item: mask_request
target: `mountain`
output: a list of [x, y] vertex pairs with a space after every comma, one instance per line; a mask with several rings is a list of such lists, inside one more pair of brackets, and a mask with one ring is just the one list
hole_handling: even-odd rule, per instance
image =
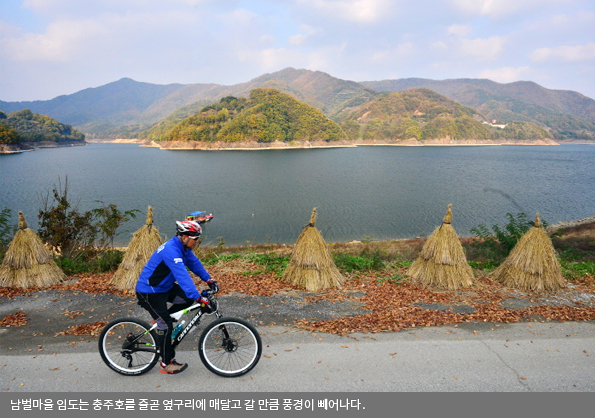
[[399, 93], [393, 92], [383, 93], [350, 114], [342, 124], [350, 139], [379, 140], [438, 140], [442, 139], [455, 140], [536, 140], [551, 139], [551, 134], [531, 122], [510, 122], [503, 128], [497, 128], [483, 122], [485, 118], [475, 110], [428, 89], [409, 89]]
[[248, 98], [225, 97], [215, 104], [205, 107], [195, 115], [186, 118], [179, 122], [173, 121], [163, 122], [140, 135], [145, 138], [157, 141], [239, 142], [244, 141], [264, 142], [317, 141], [332, 141], [346, 139], [346, 135], [338, 125], [332, 121], [319, 110], [275, 89], [258, 88], [251, 91]]
[[28, 108], [35, 112], [42, 113], [75, 126], [81, 126], [91, 122], [100, 121], [106, 121], [118, 124], [126, 124], [137, 121], [140, 116], [157, 101], [162, 98], [173, 94], [184, 86], [180, 84], [160, 85], [137, 82], [128, 78], [124, 78], [115, 82], [96, 88], [89, 88], [70, 95], [63, 95], [48, 101], [18, 102], [0, 102], [0, 109], [9, 112]]
[[487, 118], [505, 122], [514, 121], [531, 122], [547, 129], [557, 138], [595, 138], [595, 101], [577, 92], [547, 89], [531, 82], [521, 82], [502, 84], [488, 80], [474, 79], [432, 80], [415, 78], [395, 80], [357, 82], [339, 79], [323, 72], [289, 68], [280, 71], [263, 75], [244, 83], [228, 86], [213, 84], [180, 84], [158, 85], [138, 82], [127, 78], [99, 87], [86, 89], [76, 93], [46, 101], [22, 102], [0, 102], [0, 110], [10, 112], [27, 108], [47, 115], [72, 125], [91, 137], [136, 137], [138, 133], [165, 119], [180, 121], [196, 113], [206, 106], [228, 96], [247, 97], [254, 88], [274, 88], [318, 109], [335, 121], [344, 121], [349, 114], [374, 98], [381, 92], [398, 92], [412, 88], [427, 88], [462, 104], [474, 108]]
[[470, 79], [434, 80], [415, 78], [360, 82], [365, 86], [381, 92], [398, 92], [413, 88], [426, 88], [435, 91], [467, 106], [475, 108], [490, 120], [497, 120], [504, 123], [515, 121], [528, 121], [547, 128], [558, 139], [582, 138], [587, 139], [595, 139], [595, 101], [577, 92], [547, 89], [533, 82], [523, 81], [505, 84], [483, 79]]

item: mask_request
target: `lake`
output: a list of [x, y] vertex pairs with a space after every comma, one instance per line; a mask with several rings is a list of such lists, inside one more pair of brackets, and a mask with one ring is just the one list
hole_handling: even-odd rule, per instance
[[[489, 226], [507, 223], [506, 213], [526, 212], [531, 220], [538, 211], [542, 219], [552, 224], [595, 215], [595, 145], [534, 146], [376, 147], [242, 151], [167, 151], [130, 144], [91, 143], [85, 146], [49, 148], [17, 154], [0, 155], [0, 208], [11, 208], [15, 224], [18, 210], [23, 211], [32, 229], [38, 228], [37, 217], [43, 199], [57, 182], [68, 177], [70, 200], [84, 210], [99, 207], [97, 201], [116, 204], [120, 210], [140, 209], [144, 214], [150, 204], [154, 210], [155, 224], [163, 235], [170, 238], [174, 232], [174, 222], [192, 211], [203, 210], [213, 213], [214, 220], [204, 225], [204, 245], [217, 245], [220, 240], [227, 245], [294, 243], [302, 229], [309, 221], [312, 209], [317, 208], [317, 227], [329, 243], [364, 239], [379, 240], [429, 236], [442, 221], [448, 205], [453, 204], [453, 226], [460, 236], [470, 236], [470, 229], [483, 223]], [[144, 224], [145, 214], [125, 225], [116, 244], [127, 245], [134, 231]]]

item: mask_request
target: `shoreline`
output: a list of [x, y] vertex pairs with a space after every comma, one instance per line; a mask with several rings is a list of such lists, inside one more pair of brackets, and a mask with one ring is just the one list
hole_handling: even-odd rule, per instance
[[363, 146], [390, 146], [413, 147], [455, 147], [478, 146], [546, 146], [571, 145], [595, 145], [595, 141], [565, 141], [545, 140], [541, 139], [535, 140], [511, 141], [479, 140], [452, 140], [448, 138], [423, 141], [412, 140], [388, 141], [367, 140], [341, 141], [330, 143], [323, 141], [313, 141], [260, 143], [253, 141], [246, 141], [230, 143], [219, 142], [205, 143], [196, 141], [182, 142], [165, 142], [145, 141], [137, 139], [101, 139], [87, 141], [91, 143], [137, 144], [141, 147], [152, 147], [170, 151], [247, 151], [270, 150], [313, 149], [352, 148]]
[[[296, 242], [290, 243], [259, 243], [240, 245], [210, 245], [207, 243], [202, 243], [196, 248], [210, 250], [221, 247], [224, 251], [244, 250], [251, 251], [263, 249], [282, 251], [290, 251]], [[365, 246], [372, 245], [406, 245], [413, 242], [425, 241], [429, 237], [421, 237], [416, 237], [400, 238], [364, 241], [359, 240], [341, 241], [327, 241], [328, 247], [340, 247], [351, 246], [356, 247], [361, 245]], [[555, 224], [547, 226], [545, 229], [548, 234], [553, 233], [562, 229], [575, 227], [587, 224], [595, 224], [595, 216], [588, 217], [571, 221], [561, 221]], [[128, 245], [115, 245], [113, 248], [117, 250], [124, 251], [128, 249]], [[459, 240], [467, 240], [479, 237], [473, 236], [459, 235]]]
[[34, 151], [43, 148], [55, 148], [64, 147], [83, 146], [87, 145], [88, 141], [68, 141], [60, 142], [42, 141], [40, 142], [24, 142], [17, 144], [12, 145], [4, 144], [0, 144], [0, 155], [9, 154], [16, 154], [24, 152]]
[[128, 139], [118, 138], [120, 139], [100, 139], [86, 140], [81, 143], [70, 142], [64, 143], [24, 143], [16, 145], [0, 145], [0, 155], [16, 154], [36, 150], [42, 148], [53, 148], [75, 146], [82, 146], [94, 143], [125, 144], [136, 144], [140, 147], [151, 147], [169, 151], [250, 151], [273, 150], [318, 149], [352, 148], [369, 146], [418, 147], [460, 147], [483, 146], [547, 146], [570, 145], [595, 145], [595, 141], [581, 140], [558, 140], [504, 141], [482, 140], [452, 140], [447, 138], [437, 140], [419, 141], [415, 140], [385, 141], [370, 140], [340, 141], [329, 143], [325, 141], [316, 141], [260, 143], [253, 141], [248, 141], [236, 143], [226, 143], [222, 142], [210, 143], [203, 143], [195, 141], [185, 142], [168, 142], [160, 143], [142, 140], [136, 138]]

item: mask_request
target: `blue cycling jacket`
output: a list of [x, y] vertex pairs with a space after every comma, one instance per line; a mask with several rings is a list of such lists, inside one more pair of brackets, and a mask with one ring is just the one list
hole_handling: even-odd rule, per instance
[[187, 297], [196, 300], [201, 297], [186, 267], [199, 277], [204, 281], [210, 280], [210, 276], [200, 261], [193, 253], [191, 249], [185, 249], [179, 238], [175, 236], [157, 249], [151, 257], [143, 269], [139, 277], [135, 290], [140, 293], [163, 293], [168, 292], [176, 281], [184, 291]]

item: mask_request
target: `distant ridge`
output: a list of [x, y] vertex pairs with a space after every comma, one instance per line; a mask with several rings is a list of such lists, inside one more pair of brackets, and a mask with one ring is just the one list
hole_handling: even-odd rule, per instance
[[430, 89], [462, 104], [476, 109], [489, 119], [494, 119], [506, 123], [514, 120], [532, 122], [550, 129], [554, 136], [560, 139], [571, 139], [576, 136], [580, 137], [581, 132], [587, 133], [583, 138], [592, 138], [595, 131], [595, 100], [573, 91], [547, 89], [531, 81], [521, 81], [505, 84], [498, 83], [487, 79], [454, 79], [442, 81], [416, 78], [405, 79], [361, 82], [361, 84], [381, 92], [398, 92], [413, 88], [425, 88]]
[[254, 88], [274, 88], [323, 111], [327, 116], [336, 121], [341, 121], [352, 111], [373, 99], [381, 92], [398, 92], [412, 88], [427, 88], [476, 110], [487, 118], [505, 122], [517, 120], [531, 122], [548, 129], [556, 138], [569, 139], [578, 138], [593, 139], [595, 134], [595, 100], [573, 91], [551, 90], [529, 81], [523, 81], [505, 84], [483, 79], [467, 79], [433, 80], [417, 78], [358, 82], [340, 79], [323, 72], [302, 69], [286, 68], [280, 71], [264, 74], [247, 82], [229, 86], [214, 84], [177, 84], [159, 85], [140, 82], [126, 78], [95, 88], [89, 88], [73, 94], [60, 96], [48, 101], [6, 102], [0, 101], [0, 109], [7, 113], [26, 108], [53, 117], [82, 131], [90, 138], [126, 137], [133, 138], [140, 132], [167, 118], [175, 120], [180, 120], [197, 112], [203, 107], [216, 102], [225, 96], [247, 97]]

